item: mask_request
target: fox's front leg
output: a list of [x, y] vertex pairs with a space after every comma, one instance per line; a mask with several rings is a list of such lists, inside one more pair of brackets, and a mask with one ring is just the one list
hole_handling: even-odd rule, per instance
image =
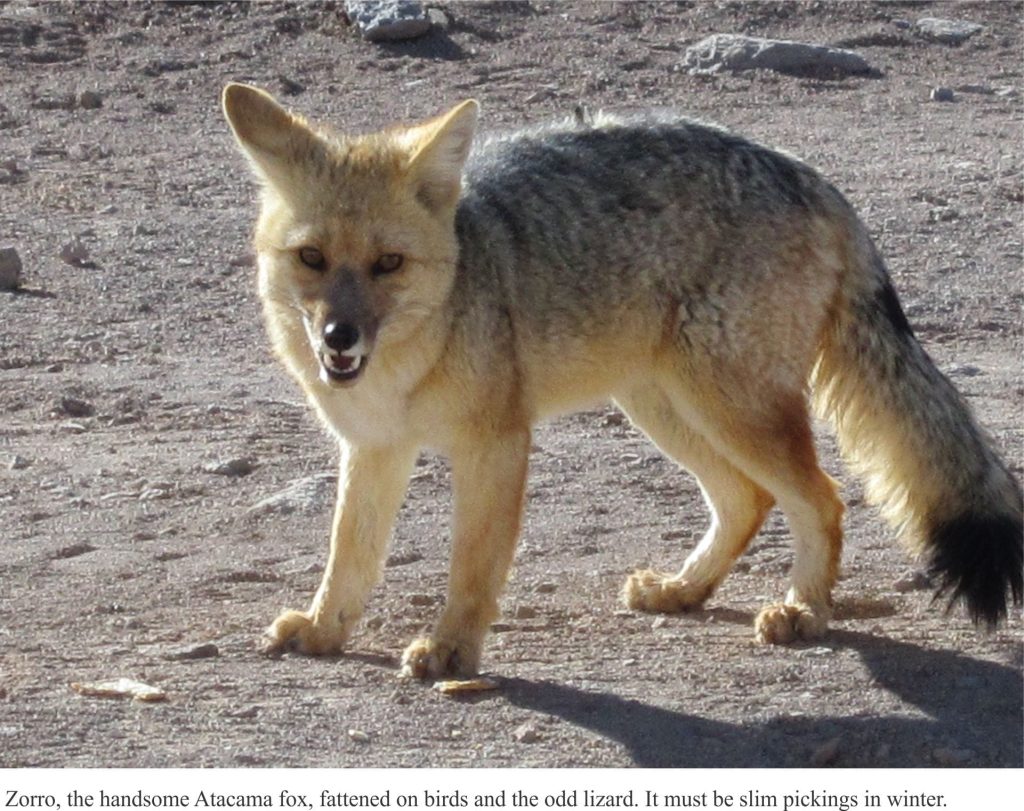
[[266, 650], [270, 653], [292, 650], [311, 655], [335, 653], [340, 651], [362, 613], [370, 591], [379, 579], [390, 532], [405, 492], [416, 450], [409, 448], [367, 448], [343, 444], [338, 493], [328, 559], [321, 584], [308, 611], [285, 611], [268, 628]]
[[472, 675], [477, 672], [484, 638], [490, 624], [498, 616], [498, 599], [507, 577], [520, 527], [530, 441], [529, 429], [522, 429], [482, 439], [478, 437], [452, 453], [454, 513], [451, 560], [446, 607], [430, 637], [413, 641], [403, 655], [403, 674], [419, 678], [434, 678], [446, 675]]

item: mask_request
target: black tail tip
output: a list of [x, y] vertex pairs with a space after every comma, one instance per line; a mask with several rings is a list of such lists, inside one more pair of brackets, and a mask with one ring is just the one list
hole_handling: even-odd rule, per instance
[[1024, 528], [1020, 514], [1011, 515], [967, 513], [933, 528], [928, 541], [930, 556], [929, 573], [938, 584], [935, 599], [948, 598], [947, 610], [962, 601], [975, 625], [983, 624], [991, 631], [1007, 616], [1007, 592], [1016, 607], [1022, 604], [1024, 568]]

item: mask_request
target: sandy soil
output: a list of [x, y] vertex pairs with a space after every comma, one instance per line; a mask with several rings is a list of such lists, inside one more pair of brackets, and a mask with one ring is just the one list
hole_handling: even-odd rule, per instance
[[[959, 611], [946, 616], [823, 436], [826, 467], [845, 482], [848, 536], [833, 632], [819, 644], [775, 649], [754, 644], [750, 627], [757, 608], [781, 594], [790, 557], [787, 528], [775, 515], [704, 612], [664, 619], [629, 612], [617, 600], [623, 576], [638, 565], [676, 567], [707, 521], [698, 489], [609, 408], [562, 419], [536, 432], [525, 533], [484, 667], [499, 688], [462, 701], [396, 678], [398, 653], [436, 616], [442, 599], [447, 557], [448, 472], [443, 460], [425, 456], [411, 485], [384, 578], [349, 654], [336, 659], [263, 658], [256, 649], [260, 631], [283, 607], [305, 607], [319, 580], [329, 526], [330, 484], [311, 506], [288, 513], [249, 509], [297, 479], [333, 472], [336, 452], [266, 348], [248, 246], [256, 192], [217, 108], [219, 89], [230, 79], [262, 84], [299, 110], [353, 130], [431, 114], [467, 96], [481, 100], [485, 126], [508, 126], [568, 113], [577, 103], [617, 110], [672, 106], [796, 153], [823, 170], [855, 202], [886, 255], [908, 313], [926, 347], [971, 401], [1019, 476], [1022, 458], [1022, 8], [1019, 3], [551, 4], [444, 5], [449, 29], [407, 44], [373, 45], [358, 39], [333, 4], [121, 4], [0, 2], [0, 246], [15, 246], [25, 263], [24, 288], [0, 297], [0, 766], [1022, 766], [1021, 618], [992, 635], [976, 631]], [[828, 80], [763, 73], [696, 78], [679, 69], [686, 46], [715, 31], [851, 44], [879, 70], [879, 76]], [[893, 23], [945, 15], [979, 21], [984, 30], [959, 47], [924, 42]], [[123, 675], [161, 687], [168, 700], [151, 704], [79, 696], [68, 685]], [[952, 104], [928, 100], [936, 84], [955, 89]], [[83, 91], [97, 92], [101, 107], [82, 106]]]

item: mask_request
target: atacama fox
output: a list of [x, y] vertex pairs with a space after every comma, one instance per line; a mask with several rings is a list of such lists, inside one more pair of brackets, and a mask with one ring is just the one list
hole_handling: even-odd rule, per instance
[[222, 96], [226, 117], [264, 188], [255, 239], [260, 294], [273, 347], [341, 446], [341, 476], [328, 563], [309, 611], [286, 611], [269, 627], [269, 647], [321, 654], [344, 647], [380, 574], [390, 531], [417, 454], [426, 446], [449, 456], [455, 492], [448, 602], [432, 633], [407, 647], [402, 668], [417, 678], [474, 673], [511, 563], [521, 520], [532, 425], [546, 417], [611, 399], [668, 455], [696, 476], [712, 514], [711, 526], [677, 574], [638, 570], [625, 581], [624, 600], [635, 610], [675, 612], [698, 606], [714, 591], [776, 504], [787, 517], [795, 548], [789, 592], [755, 617], [756, 638], [777, 644], [825, 634], [841, 553], [843, 508], [834, 481], [819, 468], [810, 425], [810, 404], [832, 419], [844, 453], [911, 549], [926, 560], [940, 593], [964, 602], [973, 619], [993, 626], [1022, 593], [1022, 491], [959, 395], [918, 344], [867, 231], [838, 190], [802, 162], [708, 125], [679, 117], [624, 119], [599, 115], [474, 143], [478, 106], [470, 100], [427, 122], [360, 136], [338, 135], [288, 112], [262, 90], [231, 83]]

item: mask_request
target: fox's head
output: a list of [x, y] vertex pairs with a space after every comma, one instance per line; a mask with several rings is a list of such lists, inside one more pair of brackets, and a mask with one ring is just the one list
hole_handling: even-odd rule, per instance
[[238, 142], [263, 185], [262, 208], [254, 237], [259, 258], [259, 285], [274, 343], [296, 373], [314, 371], [327, 385], [351, 385], [362, 375], [374, 352], [414, 338], [427, 321], [440, 312], [453, 282], [458, 251], [454, 228], [455, 207], [460, 193], [462, 169], [476, 128], [477, 102], [466, 101], [440, 116], [420, 124], [362, 136], [335, 135], [283, 109], [267, 92], [241, 84], [229, 84], [223, 92], [223, 109]]

